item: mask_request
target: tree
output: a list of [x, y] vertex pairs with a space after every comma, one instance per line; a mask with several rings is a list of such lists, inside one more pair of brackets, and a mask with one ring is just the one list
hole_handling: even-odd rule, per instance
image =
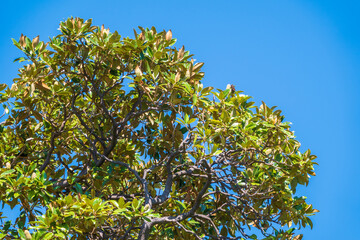
[[0, 236], [6, 239], [235, 239], [301, 239], [302, 235], [295, 236], [292, 224], [298, 227], [313, 226], [309, 217], [317, 211], [301, 197], [295, 197], [297, 184], [307, 185], [313, 170], [315, 156], [308, 151], [299, 152], [300, 145], [280, 111], [263, 103], [259, 108], [231, 84], [224, 90], [203, 87], [202, 63], [195, 63], [190, 52], [175, 48], [171, 31], [158, 33], [155, 28], [148, 29], [140, 28], [134, 39], [121, 37], [117, 32], [111, 33], [108, 28], [92, 26], [91, 20], [85, 21], [79, 18], [70, 18], [60, 24], [61, 33], [45, 43], [37, 37], [32, 40], [22, 35], [14, 44], [26, 55], [15, 60], [28, 63], [19, 69], [19, 77], [15, 78], [11, 88], [1, 84], [1, 101], [5, 110], [0, 130], [1, 141], [0, 150], [0, 200], [3, 206], [20, 207], [16, 221], [2, 221]]

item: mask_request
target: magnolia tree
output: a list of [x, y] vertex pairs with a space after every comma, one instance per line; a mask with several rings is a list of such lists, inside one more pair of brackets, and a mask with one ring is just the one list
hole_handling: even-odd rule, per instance
[[[112, 33], [103, 27], [92, 26], [91, 20], [71, 18], [60, 23], [60, 34], [45, 42], [23, 36], [13, 42], [24, 54], [18, 61], [26, 61], [11, 87], [1, 84], [1, 101], [5, 110], [0, 127], [0, 200], [2, 204], [0, 236], [6, 239], [246, 239], [302, 239], [302, 234], [296, 236], [294, 229], [313, 225], [309, 217], [317, 211], [305, 201], [306, 197], [294, 195], [298, 185], [307, 185], [315, 163], [310, 151], [299, 152], [300, 145], [280, 111], [262, 104], [259, 108], [231, 84], [226, 90], [216, 90], [201, 83], [204, 73], [200, 71], [204, 63], [196, 63], [189, 52], [175, 47], [171, 31], [157, 32], [155, 28], [147, 29], [140, 28], [133, 38], [122, 38], [116, 31]], [[15, 214], [16, 218], [11, 221], [5, 217]]]

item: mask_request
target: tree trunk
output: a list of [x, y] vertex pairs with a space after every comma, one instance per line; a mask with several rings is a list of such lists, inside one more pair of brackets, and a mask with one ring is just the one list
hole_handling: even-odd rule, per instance
[[147, 240], [149, 237], [151, 228], [151, 224], [148, 222], [144, 222], [141, 228], [138, 238], [138, 240]]

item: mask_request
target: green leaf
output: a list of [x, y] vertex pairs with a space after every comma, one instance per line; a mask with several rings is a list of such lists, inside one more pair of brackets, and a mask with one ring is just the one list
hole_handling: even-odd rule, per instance
[[11, 227], [11, 221], [9, 220], [10, 221], [6, 221], [4, 225], [3, 230], [6, 231]]
[[76, 192], [80, 193], [81, 195], [83, 193], [81, 185], [79, 183], [75, 183], [77, 184], [74, 184], [74, 186], [76, 190]]
[[22, 49], [21, 45], [15, 40], [15, 39], [11, 38], [12, 41], [14, 45], [20, 49], [21, 51]]
[[134, 198], [132, 202], [132, 206], [133, 210], [137, 210], [139, 206], [139, 202], [138, 199]]
[[22, 231], [24, 230], [18, 229], [18, 232], [21, 238], [22, 239], [26, 239], [25, 233]]
[[184, 119], [184, 123], [187, 124], [188, 124], [189, 120], [189, 115], [187, 114], [185, 114]]
[[14, 169], [10, 169], [10, 170], [5, 171], [0, 174], [0, 178], [4, 178], [5, 176], [10, 175], [10, 174], [15, 172], [15, 170]]
[[251, 234], [253, 235], [249, 236], [250, 239], [257, 239], [257, 236], [255, 234]]
[[50, 232], [46, 234], [42, 237], [44, 240], [48, 240], [53, 238], [54, 234], [55, 233]]
[[27, 60], [23, 57], [21, 57], [14, 59], [13, 63], [14, 62], [19, 62], [19, 63]]

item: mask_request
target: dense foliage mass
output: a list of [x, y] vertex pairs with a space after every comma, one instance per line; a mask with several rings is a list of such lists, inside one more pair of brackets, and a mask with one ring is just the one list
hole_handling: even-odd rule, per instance
[[[103, 27], [92, 26], [91, 20], [71, 18], [60, 24], [60, 34], [52, 38], [47, 43], [21, 35], [20, 40], [13, 43], [26, 55], [16, 60], [26, 62], [11, 87], [1, 84], [1, 101], [5, 110], [0, 127], [0, 200], [3, 206], [0, 236], [6, 239], [256, 239], [301, 239], [301, 235], [296, 236], [292, 224], [297, 227], [313, 226], [309, 217], [317, 211], [301, 197], [295, 196], [297, 184], [306, 185], [313, 170], [315, 156], [308, 151], [299, 152], [300, 145], [280, 111], [262, 104], [259, 108], [230, 84], [226, 90], [215, 90], [200, 83], [204, 75], [201, 71], [202, 63], [196, 63], [184, 48], [175, 49], [171, 31], [158, 33], [154, 28], [141, 30], [134, 38], [123, 38], [116, 32], [112, 33]], [[19, 209], [16, 220], [8, 221], [5, 217], [14, 206]]]

